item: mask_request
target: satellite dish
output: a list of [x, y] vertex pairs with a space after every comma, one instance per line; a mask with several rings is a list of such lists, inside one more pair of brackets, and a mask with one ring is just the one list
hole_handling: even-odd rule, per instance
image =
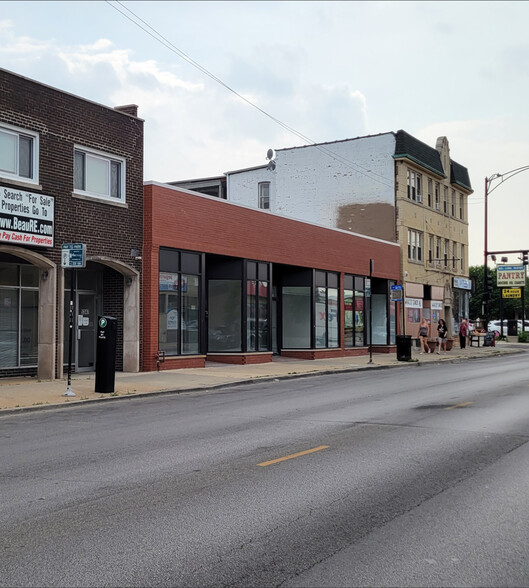
[[267, 166], [267, 170], [270, 171], [274, 171], [276, 167], [276, 165], [275, 161], [271, 160], [270, 160]]
[[273, 149], [269, 148], [271, 149], [268, 149], [266, 158], [269, 160], [271, 160], [275, 157], [275, 153]]

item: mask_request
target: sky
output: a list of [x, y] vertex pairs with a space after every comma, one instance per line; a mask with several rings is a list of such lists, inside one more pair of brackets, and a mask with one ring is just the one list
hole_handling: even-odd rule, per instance
[[[145, 120], [144, 179], [162, 182], [216, 176], [230, 170], [265, 164], [267, 150], [358, 137], [403, 129], [434, 148], [438, 136], [448, 137], [452, 159], [468, 168], [474, 192], [469, 199], [469, 264], [481, 265], [484, 258], [484, 179], [529, 165], [529, 2], [444, 2], [221, 1], [133, 1], [93, 1], [0, 2], [0, 67], [76, 95], [111, 107], [133, 103], [139, 106], [138, 115]], [[529, 250], [529, 169], [500, 184], [496, 179], [490, 183], [488, 202], [488, 251]], [[276, 119], [311, 140], [304, 140], [272, 119]], [[516, 255], [510, 255], [508, 263], [519, 263]]]

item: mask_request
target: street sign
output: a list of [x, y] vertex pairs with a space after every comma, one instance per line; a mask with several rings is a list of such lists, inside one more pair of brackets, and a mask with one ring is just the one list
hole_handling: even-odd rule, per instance
[[505, 298], [521, 298], [521, 288], [513, 288], [509, 289], [503, 288], [502, 291], [502, 297]]
[[369, 278], [365, 278], [365, 295], [366, 297], [370, 297], [371, 295], [371, 279]]
[[497, 287], [517, 286], [521, 287], [525, 286], [525, 276], [526, 274], [524, 265], [513, 265], [509, 266], [505, 265], [497, 265]]
[[86, 267], [86, 244], [80, 243], [68, 243], [62, 244], [61, 261], [61, 266], [64, 268], [82, 268]]
[[402, 301], [402, 289], [403, 291], [402, 285], [392, 285], [391, 288], [391, 301], [395, 302], [400, 301]]

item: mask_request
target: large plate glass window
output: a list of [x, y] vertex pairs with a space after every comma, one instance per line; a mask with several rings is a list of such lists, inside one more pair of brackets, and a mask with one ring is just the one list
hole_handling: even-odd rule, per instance
[[365, 310], [364, 287], [364, 278], [359, 276], [344, 275], [344, 309], [345, 313], [344, 320], [344, 346], [348, 348], [365, 345]]
[[339, 323], [338, 300], [338, 275], [331, 272], [315, 271], [315, 348], [336, 348], [339, 344]]
[[159, 320], [158, 327], [159, 349], [169, 355], [187, 355], [200, 353], [200, 310], [201, 254], [161, 248], [159, 262]]
[[250, 261], [246, 261], [247, 273], [246, 297], [247, 311], [247, 351], [267, 351], [269, 348], [269, 279], [268, 273], [269, 269], [269, 264]]
[[7, 125], [0, 125], [0, 177], [18, 180], [30, 183], [38, 183], [38, 135], [29, 131], [20, 129]]
[[39, 271], [37, 267], [29, 265], [0, 264], [0, 368], [11, 368], [31, 366], [36, 366], [38, 362], [38, 339]]
[[125, 176], [126, 168], [125, 159], [82, 147], [76, 146], [74, 152], [74, 187], [75, 193], [88, 196], [106, 199], [112, 201], [125, 202]]

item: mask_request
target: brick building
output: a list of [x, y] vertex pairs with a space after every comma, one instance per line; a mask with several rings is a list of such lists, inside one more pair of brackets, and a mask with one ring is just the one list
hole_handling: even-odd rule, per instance
[[[68, 358], [69, 308], [72, 274], [74, 283], [74, 323], [73, 366], [76, 371], [94, 370], [97, 315], [116, 316], [118, 325], [117, 370], [138, 371], [140, 364], [140, 296], [143, 208], [142, 200], [143, 148], [143, 121], [138, 118], [136, 105], [112, 108], [91, 102], [0, 68], [0, 375], [35, 374], [42, 378], [61, 377]], [[73, 270], [61, 268], [61, 248], [63, 243], [85, 243], [87, 252], [86, 268]]]
[[291, 218], [399, 243], [401, 248], [400, 278], [405, 290], [406, 319], [403, 326], [407, 334], [417, 335], [419, 322], [423, 316], [434, 324], [443, 317], [452, 333], [457, 333], [460, 318], [468, 315], [470, 284], [468, 277], [468, 224], [467, 201], [472, 189], [467, 168], [451, 159], [447, 137], [440, 137], [433, 148], [402, 130], [380, 134], [306, 146], [270, 150], [271, 161], [265, 165], [226, 172], [223, 176], [173, 182], [169, 184], [209, 194], [215, 194], [231, 202], [262, 209]]
[[239, 364], [271, 361], [273, 353], [307, 359], [367, 354], [370, 337], [369, 309], [372, 304], [372, 338], [374, 352], [395, 351], [396, 329], [395, 305], [390, 298], [390, 287], [398, 280], [400, 247], [395, 243], [298, 221], [169, 185], [148, 181], [144, 187], [143, 370], [156, 370], [158, 358], [162, 369], [204, 366], [206, 359]]

